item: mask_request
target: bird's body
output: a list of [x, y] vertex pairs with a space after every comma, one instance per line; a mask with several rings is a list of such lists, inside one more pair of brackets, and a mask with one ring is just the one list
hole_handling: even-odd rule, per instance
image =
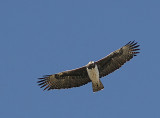
[[47, 90], [56, 89], [65, 89], [69, 88], [78, 87], [86, 84], [90, 82], [92, 82], [93, 93], [94, 92], [104, 89], [102, 82], [99, 79], [113, 72], [118, 69], [125, 63], [134, 57], [138, 52], [137, 52], [139, 45], [133, 41], [134, 42], [130, 42], [121, 48], [111, 53], [105, 57], [95, 62], [92, 61], [87, 64], [87, 65], [80, 68], [75, 69], [58, 73], [56, 74], [51, 75], [47, 75], [42, 78], [38, 78], [40, 79], [38, 82], [41, 87], [45, 87], [44, 90], [47, 89]]
[[92, 81], [92, 85], [93, 91], [94, 92], [98, 91], [104, 88], [104, 87], [101, 81], [100, 82], [99, 73], [98, 67], [96, 63], [92, 61], [90, 61], [87, 65], [86, 67], [88, 75], [91, 81]]

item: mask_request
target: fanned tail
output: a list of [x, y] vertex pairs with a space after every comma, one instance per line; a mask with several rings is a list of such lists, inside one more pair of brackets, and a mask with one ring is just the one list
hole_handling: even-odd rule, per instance
[[101, 81], [99, 79], [99, 82], [92, 82], [93, 93], [94, 92], [96, 92], [102, 90], [104, 87]]

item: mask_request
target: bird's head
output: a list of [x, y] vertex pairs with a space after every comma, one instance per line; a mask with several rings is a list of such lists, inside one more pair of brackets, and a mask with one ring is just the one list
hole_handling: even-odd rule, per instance
[[91, 61], [87, 64], [87, 68], [90, 69], [95, 68], [96, 63], [94, 61]]

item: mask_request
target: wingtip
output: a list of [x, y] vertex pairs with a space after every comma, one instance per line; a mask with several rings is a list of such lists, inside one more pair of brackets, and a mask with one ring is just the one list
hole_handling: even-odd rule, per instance
[[130, 44], [131, 42], [130, 40], [126, 45]]
[[139, 43], [137, 42], [134, 40], [135, 41], [130, 41], [124, 46], [129, 46], [131, 53], [132, 51], [133, 56], [138, 56], [136, 55], [141, 52], [138, 51], [140, 50], [139, 47], [141, 45], [137, 44]]
[[44, 78], [51, 76], [52, 75], [43, 75], [43, 79]]
[[131, 45], [135, 43], [135, 40], [134, 40], [129, 44]]
[[140, 46], [141, 45], [136, 45], [139, 43], [137, 42], [134, 40], [135, 41], [130, 41], [125, 45], [130, 45], [131, 47], [136, 48]]

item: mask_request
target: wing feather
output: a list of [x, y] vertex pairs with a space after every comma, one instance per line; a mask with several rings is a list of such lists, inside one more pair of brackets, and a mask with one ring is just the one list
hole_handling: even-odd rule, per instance
[[138, 43], [134, 41], [131, 42], [130, 40], [130, 42], [126, 44], [126, 45], [119, 49], [111, 53], [107, 56], [96, 62], [98, 66], [100, 75], [100, 78], [105, 76], [113, 72], [118, 69], [125, 63], [131, 59], [135, 56], [138, 56], [135, 54], [140, 53], [136, 51], [141, 50], [137, 48], [140, 46], [136, 44]]
[[42, 78], [41, 79], [40, 77], [38, 82], [41, 87], [41, 88], [45, 87], [44, 90], [59, 89], [65, 89], [74, 87], [78, 87], [86, 84], [91, 81], [88, 76], [85, 65], [84, 67], [82, 67], [77, 69], [66, 71], [51, 75], [47, 75]]

